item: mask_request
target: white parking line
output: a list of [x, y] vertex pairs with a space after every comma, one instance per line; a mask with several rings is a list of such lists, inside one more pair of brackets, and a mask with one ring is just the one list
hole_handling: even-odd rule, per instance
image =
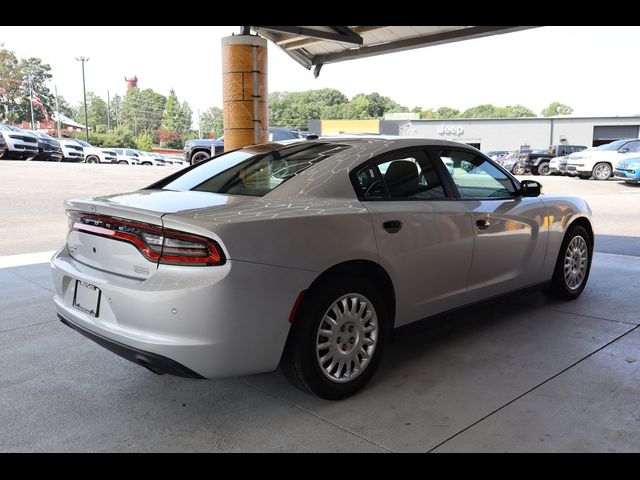
[[48, 263], [55, 252], [55, 251], [50, 251], [4, 256], [0, 256], [0, 268], [6, 268], [44, 263]]

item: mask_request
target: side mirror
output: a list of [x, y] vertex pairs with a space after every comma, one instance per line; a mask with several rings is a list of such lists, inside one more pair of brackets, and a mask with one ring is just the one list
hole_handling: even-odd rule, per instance
[[542, 186], [539, 182], [531, 180], [523, 180], [521, 183], [521, 190], [522, 196], [527, 197], [536, 197], [540, 195], [542, 190]]

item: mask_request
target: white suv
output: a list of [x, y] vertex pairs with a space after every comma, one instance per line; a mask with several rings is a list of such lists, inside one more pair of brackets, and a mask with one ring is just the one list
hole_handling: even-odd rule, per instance
[[63, 161], [83, 162], [85, 158], [84, 155], [84, 148], [78, 141], [74, 139], [64, 138], [56, 138], [60, 143], [63, 153]]
[[639, 156], [640, 148], [640, 139], [623, 139], [604, 145], [592, 150], [587, 150], [571, 154], [568, 158], [567, 163], [567, 174], [585, 179], [592, 177], [597, 180], [606, 180], [613, 176], [613, 172], [619, 161], [628, 158]]
[[95, 147], [85, 141], [77, 140], [78, 143], [84, 147], [85, 163], [117, 163], [117, 157], [116, 153], [113, 149], [107, 148], [103, 148]]
[[4, 138], [3, 147], [0, 151], [0, 158], [5, 159], [25, 159], [33, 157], [39, 153], [37, 136], [33, 133], [27, 132], [19, 128], [4, 124], [0, 124], [0, 136]]

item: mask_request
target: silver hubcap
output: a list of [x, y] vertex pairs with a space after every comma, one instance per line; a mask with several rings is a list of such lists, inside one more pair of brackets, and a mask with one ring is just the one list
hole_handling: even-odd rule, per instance
[[581, 236], [577, 236], [572, 239], [567, 248], [564, 260], [564, 275], [566, 283], [569, 289], [574, 290], [578, 289], [582, 284], [586, 276], [588, 257], [588, 249], [585, 241]]
[[347, 383], [359, 376], [367, 367], [374, 353], [377, 344], [378, 334], [378, 321], [376, 312], [371, 302], [361, 294], [351, 293], [342, 296], [333, 303], [325, 313], [319, 327], [316, 338], [316, 357], [321, 370], [325, 376], [335, 383]]
[[611, 171], [609, 166], [605, 164], [601, 165], [598, 165], [595, 169], [594, 176], [598, 179], [608, 179], [610, 175]]

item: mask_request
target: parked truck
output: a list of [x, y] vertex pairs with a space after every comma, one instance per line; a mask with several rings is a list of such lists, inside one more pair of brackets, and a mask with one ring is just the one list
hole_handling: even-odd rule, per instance
[[547, 148], [532, 149], [531, 151], [522, 153], [519, 157], [518, 162], [521, 171], [523, 168], [526, 173], [530, 173], [534, 175], [549, 175], [549, 164], [552, 158], [566, 156], [572, 153], [582, 151], [588, 147], [581, 145], [556, 144], [552, 145]]

